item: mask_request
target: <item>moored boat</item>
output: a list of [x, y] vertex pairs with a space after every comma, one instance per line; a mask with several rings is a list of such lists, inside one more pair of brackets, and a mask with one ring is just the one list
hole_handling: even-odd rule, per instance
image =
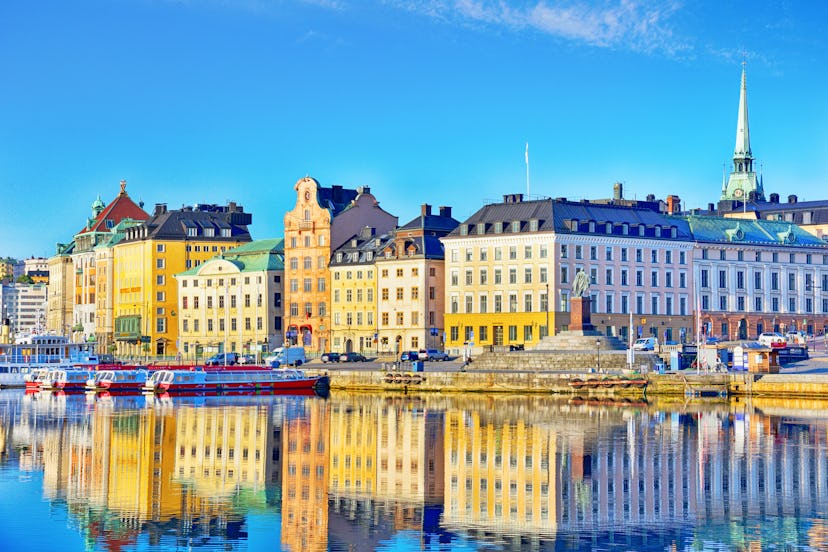
[[184, 370], [159, 370], [150, 375], [144, 388], [145, 392], [168, 393], [197, 392], [256, 392], [261, 391], [296, 392], [319, 389], [328, 386], [328, 375], [309, 376], [301, 369], [272, 369], [267, 367], [231, 366], [218, 366]]
[[118, 392], [131, 391], [136, 392], [141, 391], [148, 379], [149, 371], [147, 368], [135, 368], [113, 369], [100, 369], [90, 375], [85, 384], [85, 388], [89, 391], [99, 391]]
[[49, 368], [36, 368], [23, 376], [26, 391], [35, 391], [39, 390], [44, 381], [47, 377], [49, 373]]
[[43, 379], [40, 388], [48, 390], [79, 391], [83, 390], [92, 371], [84, 369], [55, 369], [50, 371]]

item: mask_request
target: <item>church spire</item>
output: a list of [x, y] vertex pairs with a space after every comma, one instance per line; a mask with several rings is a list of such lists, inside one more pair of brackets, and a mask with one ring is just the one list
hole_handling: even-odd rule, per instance
[[749, 134], [748, 112], [746, 82], [746, 62], [743, 62], [742, 72], [737, 126], [735, 150], [734, 151], [734, 162], [737, 158], [746, 159], [752, 162]]
[[746, 78], [746, 62], [742, 63], [742, 68], [740, 92], [737, 123], [736, 140], [733, 157], [733, 166], [726, 186], [722, 189], [721, 201], [738, 201], [743, 204], [748, 201], [765, 201], [762, 181], [758, 181], [753, 165], [754, 159], [750, 146]]

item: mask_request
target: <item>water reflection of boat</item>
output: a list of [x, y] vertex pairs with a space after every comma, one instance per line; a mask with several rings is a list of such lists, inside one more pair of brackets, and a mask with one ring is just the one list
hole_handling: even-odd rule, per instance
[[193, 370], [158, 370], [150, 376], [144, 388], [146, 392], [167, 393], [219, 392], [223, 394], [238, 392], [246, 393], [253, 392], [280, 392], [289, 393], [306, 392], [311, 395], [317, 389], [327, 388], [329, 380], [327, 375], [309, 376], [301, 369], [273, 369], [265, 367], [229, 366], [218, 367], [206, 367]]

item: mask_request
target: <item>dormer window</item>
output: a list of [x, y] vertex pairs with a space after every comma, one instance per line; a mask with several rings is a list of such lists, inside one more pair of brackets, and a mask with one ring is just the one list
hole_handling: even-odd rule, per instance
[[529, 225], [530, 231], [534, 232], [538, 231], [539, 226], [539, 222], [537, 219], [533, 219], [529, 221]]
[[659, 226], [654, 227], [655, 237], [661, 237], [661, 227]]
[[485, 232], [485, 223], [479, 222], [481, 223], [477, 223], [477, 228], [476, 226], [477, 234], [479, 235], [483, 235]]
[[468, 235], [468, 225], [464, 224], [460, 225], [460, 235], [464, 235], [462, 236]]
[[512, 221], [511, 226], [511, 232], [516, 233], [520, 232], [520, 221]]
[[494, 231], [497, 235], [498, 234], [502, 233], [503, 229], [503, 223], [501, 222], [495, 222], [494, 225]]
[[628, 235], [629, 233], [629, 224], [627, 223], [623, 223], [621, 227], [622, 236], [623, 235]]
[[339, 251], [336, 255], [336, 260], [337, 262], [341, 262], [343, 257], [342, 253], [340, 252]]
[[369, 251], [366, 254], [366, 260], [368, 261], [372, 261], [373, 259], [373, 252]]
[[677, 227], [674, 226], [670, 228], [670, 236], [673, 238], [677, 238]]
[[605, 233], [608, 234], [612, 234], [613, 232], [613, 223], [609, 222], [607, 222], [605, 226]]
[[596, 225], [595, 221], [589, 221], [588, 226], [588, 230], [590, 233], [594, 233], [596, 229]]
[[569, 222], [569, 226], [571, 231], [573, 231], [577, 232], [579, 228], [579, 220], [577, 219], [571, 219]]
[[643, 236], [645, 235], [645, 231], [646, 229], [644, 224], [638, 226], [638, 234], [639, 236]]

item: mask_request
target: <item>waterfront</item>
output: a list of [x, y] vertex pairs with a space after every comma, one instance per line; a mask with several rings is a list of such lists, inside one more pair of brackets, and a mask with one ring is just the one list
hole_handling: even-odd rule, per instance
[[767, 399], [723, 401], [574, 400], [544, 396], [363, 394], [334, 391], [329, 398], [260, 396], [172, 398], [35, 394], [9, 390], [0, 392], [0, 534], [4, 550], [178, 550], [501, 550], [820, 550], [828, 547], [828, 401]]

